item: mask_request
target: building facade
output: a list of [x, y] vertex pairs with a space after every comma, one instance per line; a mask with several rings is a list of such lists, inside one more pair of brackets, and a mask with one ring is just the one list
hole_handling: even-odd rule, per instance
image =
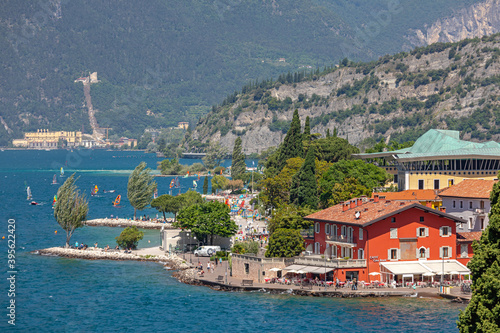
[[[456, 248], [457, 244], [456, 229], [456, 224], [466, 222], [461, 219], [447, 213], [443, 210], [438, 210], [425, 206], [416, 201], [406, 201], [384, 200], [376, 196], [372, 199], [359, 198], [342, 203], [305, 217], [314, 223], [312, 235], [305, 236], [306, 248], [313, 253], [322, 255], [329, 259], [342, 260], [359, 260], [364, 259], [365, 264], [358, 267], [346, 268], [334, 273], [341, 280], [356, 279], [370, 282], [371, 273], [380, 273], [387, 263], [406, 263], [411, 266], [411, 262], [444, 260], [449, 261], [448, 265], [456, 265]], [[386, 280], [397, 278], [401, 279], [400, 268], [382, 278]], [[412, 274], [412, 280], [422, 273], [418, 269], [412, 272], [410, 268], [406, 275]], [[459, 267], [460, 271], [467, 271], [466, 267]]]
[[28, 132], [24, 134], [24, 139], [19, 139], [13, 140], [13, 145], [17, 147], [38, 148], [42, 149], [47, 148], [57, 148], [60, 142], [62, 142], [69, 147], [74, 147], [82, 145], [82, 133], [78, 131], [50, 131], [46, 129], [38, 129], [37, 132]]
[[492, 180], [497, 178], [497, 173], [500, 168], [500, 144], [494, 141], [479, 143], [460, 140], [458, 131], [440, 130], [431, 129], [418, 139], [412, 147], [393, 151], [365, 154], [356, 154], [352, 156], [373, 162], [384, 168], [394, 176], [394, 181], [399, 190], [430, 189], [438, 190], [457, 184], [465, 179], [483, 179]]

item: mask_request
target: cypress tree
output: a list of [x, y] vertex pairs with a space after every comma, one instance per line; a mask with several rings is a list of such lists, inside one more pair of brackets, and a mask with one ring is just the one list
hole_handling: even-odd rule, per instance
[[246, 171], [245, 156], [242, 152], [242, 141], [241, 137], [238, 137], [235, 141], [233, 149], [232, 160], [231, 172], [231, 176], [233, 180], [237, 179], [241, 179], [244, 174]]
[[295, 109], [290, 127], [285, 137], [280, 149], [279, 160], [280, 166], [280, 170], [282, 169], [288, 159], [296, 157], [303, 157], [303, 149], [301, 129], [300, 121], [297, 108]]
[[303, 164], [299, 170], [292, 179], [292, 184], [290, 192], [290, 201], [299, 206], [308, 206], [314, 209], [318, 206], [318, 192], [316, 179], [315, 158], [315, 150], [314, 146], [310, 146]]
[[306, 119], [305, 123], [303, 136], [303, 140], [308, 142], [309, 141], [311, 137], [310, 120], [309, 116], [307, 116]]
[[331, 134], [330, 136], [330, 131], [331, 130], [327, 129], [326, 134], [326, 138], [330, 138]]
[[468, 264], [470, 270], [472, 275], [472, 297], [470, 302], [465, 311], [461, 312], [457, 324], [460, 332], [500, 332], [500, 205], [499, 201], [500, 191], [500, 183], [496, 182], [490, 194], [491, 210], [489, 216], [489, 225], [484, 231], [478, 244], [476, 241], [473, 245], [474, 255]]
[[208, 191], [208, 176], [205, 176], [203, 186], [203, 194], [205, 194], [206, 195]]
[[337, 137], [338, 134], [336, 126], [335, 128], [334, 126], [333, 137]]

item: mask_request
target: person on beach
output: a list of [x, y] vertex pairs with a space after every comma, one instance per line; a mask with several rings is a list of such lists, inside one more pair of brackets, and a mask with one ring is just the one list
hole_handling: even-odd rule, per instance
[[222, 259], [220, 256], [219, 260], [219, 264], [222, 265]]
[[210, 260], [207, 264], [207, 272], [210, 272]]

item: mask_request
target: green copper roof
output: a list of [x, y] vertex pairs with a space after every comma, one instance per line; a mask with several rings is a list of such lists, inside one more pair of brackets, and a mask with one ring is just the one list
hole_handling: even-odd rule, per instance
[[496, 142], [492, 141], [481, 143], [472, 142], [459, 139], [459, 131], [431, 129], [419, 138], [412, 147], [398, 150], [379, 153], [363, 154], [357, 154], [356, 157], [363, 158], [390, 157], [391, 159], [406, 160], [415, 160], [438, 159], [444, 158], [449, 159], [476, 158], [485, 158], [500, 159], [500, 144]]

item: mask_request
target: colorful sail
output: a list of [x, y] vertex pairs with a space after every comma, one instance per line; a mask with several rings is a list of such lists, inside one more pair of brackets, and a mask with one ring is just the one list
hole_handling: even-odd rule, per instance
[[177, 188], [181, 187], [180, 186], [179, 178], [177, 177], [175, 177], [175, 187]]
[[52, 182], [52, 184], [57, 184], [57, 176], [54, 174]]
[[60, 169], [60, 175], [61, 177], [64, 176], [64, 170], [62, 166]]
[[98, 194], [97, 193], [99, 190], [98, 186], [96, 185], [95, 184], [94, 190], [94, 194]]
[[197, 187], [197, 183], [194, 179], [193, 181], [193, 188], [196, 189]]
[[121, 195], [118, 195], [114, 201], [113, 200], [113, 205], [116, 206], [118, 206], [120, 203], [121, 199]]
[[221, 168], [220, 173], [221, 176], [223, 174], [223, 170]]
[[172, 179], [169, 186], [171, 187], [169, 188], [173, 188], [175, 185], [175, 181], [176, 180]]
[[183, 178], [185, 178], [189, 177], [189, 170], [187, 173]]
[[57, 201], [57, 195], [54, 195], [52, 206], [56, 206], [55, 205]]
[[26, 189], [27, 193], [27, 200], [31, 200], [32, 199], [32, 195], [31, 190], [29, 186], [28, 185]]
[[157, 188], [155, 188], [153, 193], [153, 197], [154, 199], [158, 198], [158, 192]]

